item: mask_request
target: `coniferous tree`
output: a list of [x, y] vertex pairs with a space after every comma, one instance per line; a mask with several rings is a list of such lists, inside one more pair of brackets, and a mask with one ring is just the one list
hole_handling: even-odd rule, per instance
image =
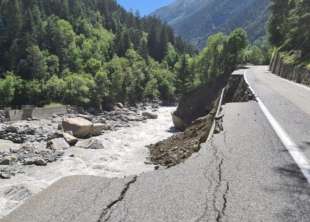
[[269, 37], [271, 43], [276, 46], [280, 46], [284, 42], [287, 29], [288, 22], [289, 8], [289, 0], [272, 0], [272, 3], [270, 9], [272, 14], [270, 18], [268, 27], [270, 35], [270, 39]]

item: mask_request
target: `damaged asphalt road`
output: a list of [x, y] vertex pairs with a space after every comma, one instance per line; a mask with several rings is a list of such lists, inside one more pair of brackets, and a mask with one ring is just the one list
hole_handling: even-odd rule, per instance
[[4, 219], [3, 222], [48, 222], [70, 221], [79, 222], [99, 222], [106, 221], [117, 222], [121, 221], [134, 222], [172, 222], [227, 221], [231, 222], [250, 221], [268, 221], [295, 222], [310, 221], [310, 198], [309, 186], [280, 142], [277, 138], [255, 102], [226, 104], [223, 109], [223, 131], [215, 135], [208, 144], [204, 144], [200, 152], [194, 155], [183, 164], [166, 170], [161, 170], [134, 177], [113, 180], [96, 177], [77, 176], [63, 179], [33, 198]]
[[184, 163], [171, 168], [122, 179], [107, 179], [98, 177], [78, 176], [63, 179], [30, 200], [13, 212], [0, 222], [61, 222], [100, 222], [104, 221], [113, 222], [202, 222], [244, 222], [268, 221], [277, 222], [310, 222], [310, 187], [293, 160], [272, 129], [255, 101], [241, 103], [228, 103], [223, 106], [222, 115], [223, 131], [214, 135], [208, 143], [202, 145], [201, 150], [190, 158]]

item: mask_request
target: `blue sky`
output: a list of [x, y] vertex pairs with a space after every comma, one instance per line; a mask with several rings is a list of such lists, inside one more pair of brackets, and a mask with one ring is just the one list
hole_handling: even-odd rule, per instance
[[139, 11], [141, 15], [146, 15], [152, 12], [156, 9], [169, 4], [170, 3], [174, 1], [175, 0], [117, 0], [119, 4], [120, 4], [123, 6], [128, 10], [132, 10], [136, 11], [137, 10]]

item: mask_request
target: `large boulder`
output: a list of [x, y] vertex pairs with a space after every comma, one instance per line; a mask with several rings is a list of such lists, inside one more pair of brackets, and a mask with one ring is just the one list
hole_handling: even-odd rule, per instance
[[80, 138], [86, 138], [90, 136], [91, 136], [93, 124], [89, 120], [79, 117], [75, 117], [77, 118], [65, 118], [62, 122], [62, 127], [65, 132], [72, 132], [73, 134], [73, 136]]

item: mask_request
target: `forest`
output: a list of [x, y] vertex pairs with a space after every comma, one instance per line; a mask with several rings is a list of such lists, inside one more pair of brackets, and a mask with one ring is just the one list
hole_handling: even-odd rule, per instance
[[221, 33], [216, 34], [210, 37], [205, 48], [200, 52], [174, 34], [171, 28], [154, 17], [142, 17], [137, 13], [127, 12], [113, 0], [0, 0], [0, 106], [36, 105], [40, 106], [52, 103], [58, 103], [91, 107], [101, 110], [117, 102], [122, 102], [130, 105], [144, 101], [160, 100], [166, 103], [171, 103], [185, 93], [202, 84], [206, 84], [217, 76], [229, 73], [239, 64], [243, 62], [264, 63], [266, 60], [260, 47], [249, 45], [246, 32], [241, 29], [237, 29], [227, 36]]
[[269, 21], [268, 27], [269, 33], [269, 41], [275, 48], [281, 52], [286, 63], [289, 63], [297, 65], [306, 66], [310, 71], [310, 59], [309, 61], [310, 53], [310, 0], [272, 0], [272, 4], [270, 8], [272, 15]]

